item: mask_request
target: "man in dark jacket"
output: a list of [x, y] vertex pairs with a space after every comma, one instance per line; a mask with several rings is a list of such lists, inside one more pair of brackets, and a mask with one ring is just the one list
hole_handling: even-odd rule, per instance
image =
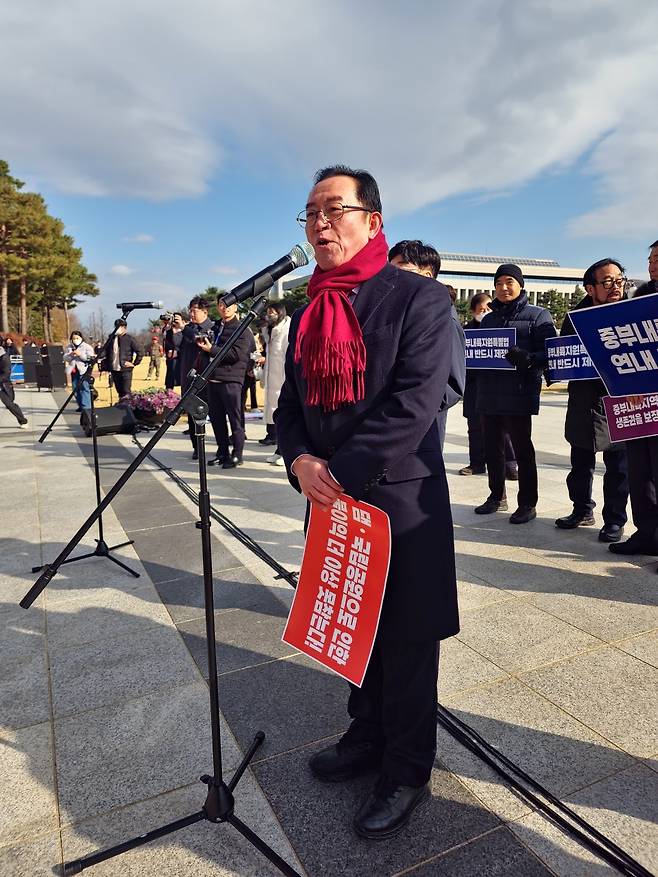
[[[463, 416], [467, 418], [467, 424], [469, 455], [469, 464], [458, 471], [460, 475], [465, 476], [486, 474], [486, 460], [483, 417], [476, 410], [478, 369], [467, 369], [463, 399]], [[473, 295], [469, 302], [469, 307], [472, 317], [464, 328], [468, 330], [477, 330], [481, 328], [481, 322], [485, 314], [490, 313], [491, 296], [487, 293], [481, 292]], [[518, 481], [517, 466], [513, 448], [509, 436], [505, 433], [505, 462], [506, 480]]]
[[11, 379], [11, 362], [9, 354], [4, 346], [4, 339], [0, 337], [0, 400], [3, 404], [17, 420], [20, 428], [27, 428], [28, 421], [22, 410], [15, 401], [15, 397], [13, 385]]
[[[353, 721], [338, 743], [327, 747], [310, 758], [311, 771], [322, 781], [344, 781], [375, 768], [380, 777], [353, 821], [356, 833], [369, 838], [388, 838], [408, 821], [414, 809], [429, 797], [429, 782], [436, 749], [438, 641], [459, 632], [453, 536], [448, 489], [436, 418], [448, 382], [451, 359], [450, 297], [443, 284], [387, 264], [388, 249], [382, 230], [381, 202], [376, 182], [369, 173], [338, 166], [320, 171], [299, 219], [316, 254], [317, 266], [309, 284], [309, 304], [292, 315], [285, 378], [275, 417], [280, 447], [291, 483], [318, 509], [326, 511], [343, 492], [386, 511], [391, 523], [392, 551], [385, 595], [375, 644], [361, 688], [352, 685], [347, 709]], [[317, 349], [325, 351], [323, 358], [313, 356]]]
[[[198, 336], [212, 339], [213, 322], [208, 316], [209, 304], [208, 300], [202, 296], [196, 296], [190, 301], [189, 308], [190, 320], [182, 330], [179, 351], [181, 389], [183, 394], [189, 388], [191, 381], [187, 374], [194, 368], [198, 373], [209, 363], [209, 355], [196, 344]], [[196, 436], [193, 418], [188, 413], [188, 431], [193, 448], [193, 459], [198, 459]], [[199, 393], [200, 398], [207, 402], [207, 387]]]
[[[650, 554], [658, 555], [658, 436], [629, 441], [627, 445], [628, 467], [631, 505], [636, 532], [625, 542], [613, 543], [608, 548], [614, 553], [623, 555]], [[639, 287], [633, 298], [654, 294], [658, 294], [658, 239], [650, 245], [649, 264], [650, 281]]]
[[481, 329], [512, 328], [516, 329], [516, 345], [510, 348], [506, 357], [515, 370], [483, 370], [478, 379], [476, 410], [484, 416], [485, 447], [490, 494], [486, 501], [475, 509], [476, 514], [490, 514], [499, 510], [507, 510], [505, 486], [505, 432], [509, 434], [517, 460], [519, 481], [518, 508], [510, 517], [510, 523], [523, 524], [535, 518], [538, 495], [535, 453], [531, 438], [532, 416], [538, 414], [543, 370], [547, 364], [544, 340], [557, 336], [549, 310], [529, 304], [521, 269], [515, 264], [508, 263], [499, 266], [494, 277], [495, 295], [490, 311], [481, 322]]
[[115, 335], [109, 337], [104, 347], [104, 370], [111, 370], [112, 380], [120, 399], [131, 391], [133, 369], [140, 363], [143, 357], [141, 348], [127, 331], [126, 319], [120, 318], [115, 321]]
[[[229, 469], [242, 465], [245, 439], [244, 414], [242, 403], [242, 388], [251, 353], [256, 349], [252, 331], [246, 330], [240, 337], [235, 345], [226, 352], [222, 362], [217, 365], [209, 379], [207, 387], [210, 417], [217, 444], [216, 457], [208, 461], [210, 465], [221, 465], [223, 469]], [[219, 295], [217, 301], [220, 318], [213, 327], [212, 343], [207, 339], [197, 340], [198, 348], [211, 357], [215, 356], [240, 323], [237, 313], [237, 304], [226, 306]], [[230, 451], [227, 418], [231, 429], [232, 452]]]
[[[450, 374], [446, 392], [439, 408], [438, 419], [440, 442], [442, 450], [445, 442], [448, 409], [463, 398], [466, 379], [465, 354], [465, 337], [451, 297], [452, 355]], [[435, 248], [418, 240], [403, 240], [394, 245], [390, 250], [388, 256], [389, 262], [399, 268], [426, 276], [436, 280], [440, 271], [441, 263], [440, 255]]]
[[[626, 511], [629, 490], [628, 479], [628, 468], [625, 443], [611, 444], [602, 398], [608, 393], [603, 382], [598, 379], [569, 381], [568, 392], [569, 396], [565, 425], [565, 437], [571, 447], [571, 469], [567, 478], [567, 486], [574, 509], [570, 515], [556, 519], [557, 528], [566, 529], [594, 525], [592, 488], [597, 452], [602, 452], [605, 468], [603, 480], [604, 504], [602, 514], [604, 523], [598, 537], [600, 541], [611, 543], [620, 541], [627, 518]], [[624, 270], [620, 263], [611, 259], [603, 259], [590, 266], [585, 273], [583, 283], [587, 296], [578, 303], [576, 310], [621, 301], [625, 296], [625, 283]], [[568, 314], [561, 329], [561, 337], [576, 334]]]

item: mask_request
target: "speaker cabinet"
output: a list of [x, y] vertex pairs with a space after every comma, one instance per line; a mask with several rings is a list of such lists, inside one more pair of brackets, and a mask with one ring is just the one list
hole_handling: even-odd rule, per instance
[[[99, 408], [95, 409], [96, 418], [97, 436], [125, 433], [130, 434], [136, 431], [137, 423], [131, 409], [121, 406], [111, 406], [113, 407]], [[84, 410], [81, 417], [81, 424], [86, 436], [91, 436], [91, 426], [89, 412]]]

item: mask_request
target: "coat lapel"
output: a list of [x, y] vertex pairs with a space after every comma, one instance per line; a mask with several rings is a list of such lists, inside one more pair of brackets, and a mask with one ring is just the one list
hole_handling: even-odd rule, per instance
[[382, 304], [394, 288], [396, 269], [387, 264], [379, 273], [362, 284], [354, 302], [354, 310], [363, 331], [367, 331], [367, 323]]

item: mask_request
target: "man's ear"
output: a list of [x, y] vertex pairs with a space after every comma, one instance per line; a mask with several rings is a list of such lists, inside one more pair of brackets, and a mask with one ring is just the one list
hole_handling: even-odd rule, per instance
[[585, 290], [588, 296], [594, 301], [594, 286], [590, 284], [589, 284], [585, 286]]
[[373, 212], [369, 214], [369, 233], [368, 235], [370, 239], [374, 238], [379, 232], [383, 226], [383, 218], [380, 212]]

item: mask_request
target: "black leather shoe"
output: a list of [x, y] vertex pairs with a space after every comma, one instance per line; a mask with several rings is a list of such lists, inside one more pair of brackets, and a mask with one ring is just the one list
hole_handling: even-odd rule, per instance
[[616, 543], [620, 541], [624, 532], [624, 528], [622, 525], [610, 524], [605, 524], [600, 530], [598, 536], [599, 541], [607, 543]]
[[224, 464], [227, 459], [227, 455], [218, 455], [208, 460], [208, 466], [219, 466]]
[[573, 529], [582, 526], [593, 526], [595, 523], [595, 519], [593, 513], [578, 513], [574, 511], [570, 515], [559, 518], [555, 521], [555, 526], [561, 529]]
[[339, 782], [348, 780], [368, 772], [379, 769], [381, 764], [381, 750], [372, 743], [367, 741], [356, 743], [345, 743], [332, 745], [314, 754], [309, 760], [309, 765], [314, 775], [319, 779], [326, 782]]
[[519, 479], [518, 473], [518, 469], [514, 468], [507, 468], [505, 476], [506, 480], [514, 481], [518, 481]]
[[222, 467], [224, 469], [231, 469], [243, 465], [243, 459], [236, 456], [230, 456], [223, 462]]
[[513, 524], [524, 524], [536, 518], [536, 509], [533, 507], [523, 506], [519, 506], [514, 513], [513, 512], [508, 521]]
[[656, 547], [646, 543], [642, 538], [639, 533], [635, 532], [630, 538], [623, 542], [614, 543], [609, 545], [609, 550], [615, 554], [626, 555], [634, 555], [639, 554], [650, 555], [654, 555], [658, 554], [658, 550]]
[[490, 496], [489, 496], [487, 500], [481, 505], [475, 508], [474, 511], [476, 514], [483, 515], [491, 514], [498, 511], [506, 511], [508, 508], [506, 497], [500, 500], [496, 500]]
[[420, 787], [404, 786], [382, 775], [371, 793], [354, 818], [353, 827], [359, 836], [371, 839], [384, 839], [392, 837], [406, 825], [415, 809], [430, 797], [429, 783]]
[[193, 451], [192, 459], [194, 460], [198, 460], [198, 451], [196, 450]]
[[258, 440], [258, 443], [265, 446], [272, 445], [276, 445], [277, 443], [277, 439], [272, 437], [266, 436], [265, 438]]
[[466, 466], [459, 470], [458, 474], [463, 476], [478, 475], [486, 475], [486, 468], [481, 468], [470, 466]]

